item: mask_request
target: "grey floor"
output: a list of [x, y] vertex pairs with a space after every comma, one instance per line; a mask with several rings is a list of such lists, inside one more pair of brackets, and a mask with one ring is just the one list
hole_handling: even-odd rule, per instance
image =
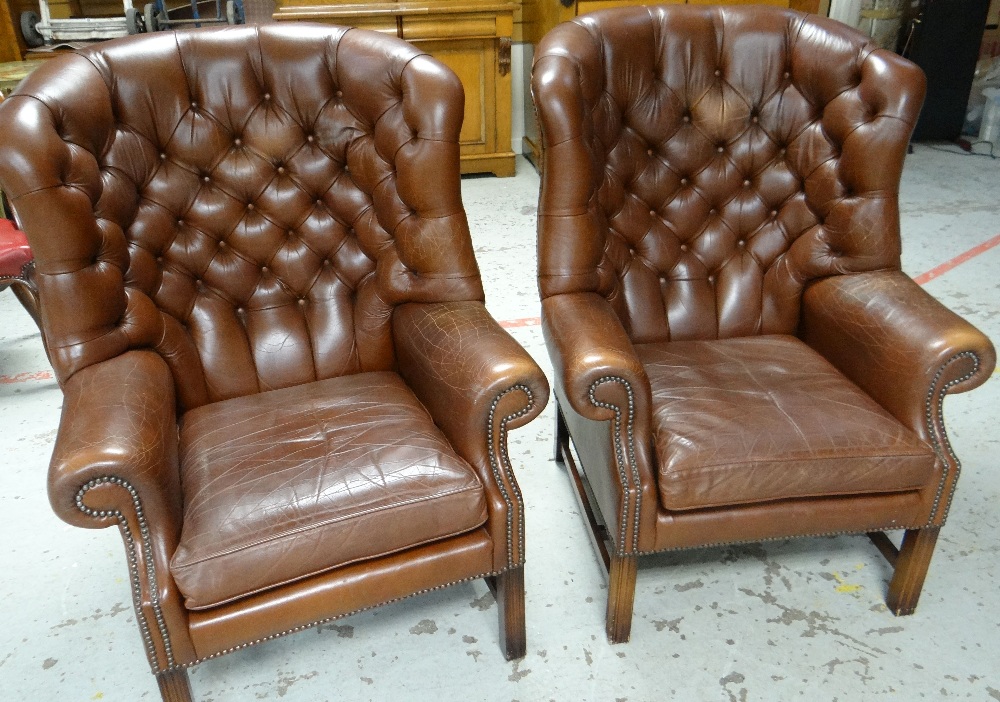
[[[191, 671], [192, 685], [198, 700], [437, 700], [632, 700], [839, 700], [1000, 699], [1000, 506], [1000, 474], [997, 469], [1000, 382], [995, 375], [983, 388], [945, 402], [951, 438], [965, 467], [949, 522], [943, 530], [917, 614], [896, 619], [882, 604], [890, 569], [864, 537], [821, 538], [685, 552], [650, 558], [639, 571], [632, 639], [628, 645], [609, 646], [602, 630], [606, 588], [563, 472], [551, 459], [552, 410], [512, 435], [512, 455], [528, 506], [527, 620], [529, 653], [521, 662], [504, 662], [497, 645], [496, 606], [483, 583], [460, 585], [206, 662]], [[62, 401], [35, 329], [9, 293], [0, 294], [0, 511], [4, 518], [0, 557], [0, 700], [158, 700], [134, 621], [122, 547], [117, 530], [87, 531], [62, 524], [47, 505], [46, 470]], [[978, 247], [963, 263], [925, 284], [928, 290], [1000, 341], [1000, 247], [981, 246], [1000, 235], [1000, 161], [946, 154], [918, 145], [907, 162], [902, 196], [905, 270], [915, 277]], [[538, 176], [521, 160], [515, 179], [465, 178], [463, 189], [491, 311], [549, 372], [539, 327], [534, 278], [534, 235]]]

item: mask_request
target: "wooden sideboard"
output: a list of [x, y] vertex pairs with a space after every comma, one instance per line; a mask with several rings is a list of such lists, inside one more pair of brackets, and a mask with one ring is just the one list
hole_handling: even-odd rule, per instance
[[461, 138], [461, 167], [463, 173], [493, 173], [498, 176], [512, 176], [515, 168], [511, 139], [511, 44], [516, 3], [476, 0], [437, 0], [363, 3], [359, 4], [330, 4], [328, 0], [310, 4], [308, 0], [278, 0], [274, 19], [280, 21], [313, 21], [365, 28], [393, 34], [423, 49], [453, 70], [460, 78], [465, 88], [466, 104]]

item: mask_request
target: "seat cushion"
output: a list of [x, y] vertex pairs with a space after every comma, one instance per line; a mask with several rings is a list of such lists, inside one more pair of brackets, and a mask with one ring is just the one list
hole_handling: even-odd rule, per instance
[[908, 491], [924, 487], [931, 478], [937, 458], [931, 449], [803, 342], [791, 336], [763, 336], [713, 341], [691, 341], [636, 345], [637, 352], [647, 371], [652, 389], [653, 419], [660, 499], [667, 510], [686, 510], [796, 498]]
[[350, 563], [377, 557], [475, 529], [487, 520], [484, 491], [473, 469], [456, 454], [419, 401], [396, 373], [376, 372], [335, 378], [210, 404], [186, 413], [181, 427], [181, 469], [184, 504], [182, 536], [170, 568], [189, 609], [202, 609]]

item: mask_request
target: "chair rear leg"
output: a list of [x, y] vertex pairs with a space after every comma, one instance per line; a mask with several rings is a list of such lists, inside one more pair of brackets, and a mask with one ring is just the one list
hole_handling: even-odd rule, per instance
[[497, 576], [486, 579], [498, 605], [500, 641], [501, 649], [507, 661], [523, 658], [526, 654], [525, 598], [523, 566], [506, 571]]
[[193, 702], [192, 694], [186, 669], [176, 669], [162, 672], [156, 675], [157, 680], [163, 702]]
[[610, 643], [627, 643], [630, 637], [637, 572], [637, 556], [622, 556], [611, 554], [609, 567], [608, 600], [606, 620], [606, 632]]
[[887, 606], [897, 617], [912, 614], [916, 608], [939, 533], [940, 527], [927, 527], [921, 529], [907, 530], [904, 535], [887, 596]]
[[564, 464], [563, 453], [564, 446], [568, 451], [569, 434], [565, 419], [558, 405], [558, 402], [554, 402], [555, 406], [556, 423], [554, 453], [555, 461], [560, 464]]

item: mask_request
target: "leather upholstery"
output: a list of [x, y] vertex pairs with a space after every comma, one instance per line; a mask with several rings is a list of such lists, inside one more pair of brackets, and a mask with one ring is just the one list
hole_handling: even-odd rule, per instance
[[608, 299], [635, 342], [717, 338], [796, 331], [802, 289], [812, 280], [834, 274], [899, 266], [897, 188], [910, 123], [924, 96], [919, 69], [832, 22], [758, 9], [658, 7], [623, 11], [609, 22], [606, 15], [591, 15], [565, 25], [536, 53], [534, 86], [547, 157], [557, 170], [543, 188], [539, 217], [547, 239], [540, 252], [539, 281], [543, 298], [560, 293], [593, 291]]
[[0, 183], [17, 211], [36, 256], [47, 352], [67, 397], [50, 471], [49, 500], [60, 517], [83, 527], [119, 526], [125, 541], [137, 619], [151, 667], [166, 691], [185, 666], [215, 655], [419, 592], [482, 576], [496, 584], [506, 656], [524, 656], [523, 586], [524, 506], [506, 449], [508, 432], [538, 416], [549, 388], [537, 364], [488, 314], [461, 198], [458, 139], [465, 104], [461, 83], [447, 67], [402, 41], [364, 30], [298, 24], [157, 33], [107, 42], [41, 66], [0, 108]]
[[395, 373], [379, 372], [356, 374], [210, 404], [185, 414], [180, 435], [181, 476], [185, 497], [182, 535], [170, 567], [189, 609], [203, 609], [360, 560], [370, 559], [472, 530], [484, 523], [487, 515], [482, 487], [473, 470], [454, 452], [423, 407]]
[[[943, 426], [943, 397], [983, 384], [995, 367], [995, 349], [982, 333], [948, 310], [901, 272], [898, 187], [908, 142], [924, 96], [925, 80], [917, 66], [872, 44], [867, 37], [835, 21], [770, 7], [667, 5], [598, 11], [555, 27], [537, 47], [531, 86], [544, 146], [538, 225], [538, 276], [545, 338], [552, 361], [561, 423], [571, 437], [591, 491], [581, 495], [607, 526], [609, 585], [608, 631], [613, 640], [627, 640], [636, 555], [667, 549], [812, 534], [938, 528], [944, 523], [959, 470]], [[903, 548], [890, 596], [912, 612], [937, 534], [927, 547]]]
[[650, 379], [660, 502], [666, 510], [684, 510], [809, 497], [897, 492], [920, 489], [933, 475], [936, 457], [933, 450], [833, 368], [825, 359], [793, 336], [756, 336], [735, 339], [636, 345], [636, 351]]

